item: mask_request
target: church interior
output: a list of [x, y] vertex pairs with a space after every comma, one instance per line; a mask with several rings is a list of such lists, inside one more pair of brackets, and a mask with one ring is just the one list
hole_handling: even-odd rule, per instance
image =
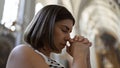
[[[23, 38], [23, 34], [26, 27], [30, 22], [34, 16], [43, 6], [51, 4], [63, 5], [64, 6], [72, 13], [75, 19], [76, 20], [74, 29], [71, 34], [71, 38], [72, 37], [76, 34], [81, 35], [86, 37], [92, 42], [92, 46], [90, 48], [90, 52], [91, 68], [120, 68], [120, 0], [0, 0], [0, 68], [5, 68], [6, 62], [9, 54], [12, 49], [16, 46], [22, 43], [24, 43]], [[56, 59], [68, 68], [70, 68], [68, 63], [70, 62], [69, 59], [73, 59], [71, 57], [68, 59], [69, 56], [66, 53], [64, 48], [63, 51], [61, 55], [55, 54], [54, 54], [50, 56]], [[64, 59], [62, 62], [61, 58]]]

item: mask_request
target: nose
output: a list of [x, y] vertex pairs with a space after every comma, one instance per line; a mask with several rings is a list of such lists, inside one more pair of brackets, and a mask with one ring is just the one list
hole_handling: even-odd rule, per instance
[[67, 42], [70, 38], [70, 34], [68, 34], [70, 33], [66, 34], [65, 39]]

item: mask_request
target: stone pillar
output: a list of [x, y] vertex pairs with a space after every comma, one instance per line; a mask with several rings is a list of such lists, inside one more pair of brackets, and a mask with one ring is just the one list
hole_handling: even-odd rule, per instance
[[5, 0], [0, 0], [0, 21], [1, 23], [3, 12], [4, 8], [4, 4]]
[[20, 0], [20, 3], [18, 13], [17, 23], [21, 28], [22, 29], [18, 30], [16, 34], [17, 35], [16, 39], [17, 37], [16, 41], [16, 45], [21, 44], [19, 43], [23, 43], [23, 34], [26, 27], [30, 22], [32, 19], [35, 13], [35, 0]]

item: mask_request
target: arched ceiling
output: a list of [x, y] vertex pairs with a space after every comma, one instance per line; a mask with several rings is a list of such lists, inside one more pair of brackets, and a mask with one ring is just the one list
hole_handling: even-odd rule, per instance
[[[92, 30], [96, 29], [95, 30], [100, 33], [99, 29], [100, 31], [100, 29], [104, 30], [108, 30], [113, 33], [115, 33], [113, 34], [119, 37], [120, 35], [119, 31], [120, 32], [119, 28], [120, 24], [119, 20], [120, 22], [119, 18], [120, 20], [120, 9], [118, 5], [112, 0], [94, 0], [92, 1], [91, 1], [88, 7], [84, 9], [81, 16], [80, 21], [81, 24], [78, 26], [80, 26], [80, 30], [81, 30], [83, 34], [87, 32], [85, 31], [90, 32], [87, 30], [91, 30], [93, 33], [95, 31], [92, 31]], [[91, 28], [88, 28], [89, 27]]]
[[[103, 45], [102, 42], [97, 42], [98, 41], [99, 41], [101, 35], [105, 33], [107, 33], [115, 38], [120, 44], [120, 37], [119, 39], [120, 35], [120, 0], [37, 0], [37, 2], [41, 2], [43, 5], [50, 4], [58, 4], [63, 5], [69, 9], [73, 14], [75, 17], [76, 21], [74, 33], [76, 34], [80, 34], [88, 38], [90, 38], [88, 39], [94, 43], [92, 44], [94, 45], [96, 41], [99, 46], [99, 44], [102, 45]], [[93, 58], [93, 57], [96, 58], [94, 54], [95, 51], [94, 50], [95, 47], [93, 46], [92, 49], [91, 49], [93, 53], [91, 54], [94, 55], [91, 60], [93, 61], [91, 62], [96, 62]], [[95, 68], [97, 64], [92, 64], [92, 67]], [[96, 39], [97, 37], [97, 41]]]
[[75, 27], [76, 33], [77, 34], [79, 34], [80, 33], [84, 35], [89, 33], [90, 32], [99, 32], [100, 29], [109, 30], [113, 32], [118, 36], [120, 36], [119, 32], [120, 30], [119, 31], [120, 22], [119, 24], [120, 19], [119, 21], [120, 17], [120, 7], [118, 5], [120, 2], [120, 0], [49, 0], [51, 1], [47, 0], [36, 0], [36, 2], [39, 2], [43, 4], [43, 5], [52, 4], [58, 4], [63, 5], [69, 9], [74, 15], [77, 23], [76, 24], [76, 29]]

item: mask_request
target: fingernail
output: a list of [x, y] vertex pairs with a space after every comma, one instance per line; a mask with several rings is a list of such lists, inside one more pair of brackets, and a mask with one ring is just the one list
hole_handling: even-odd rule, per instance
[[74, 39], [77, 41], [77, 38]]
[[79, 41], [82, 41], [83, 39], [84, 38], [79, 38]]

